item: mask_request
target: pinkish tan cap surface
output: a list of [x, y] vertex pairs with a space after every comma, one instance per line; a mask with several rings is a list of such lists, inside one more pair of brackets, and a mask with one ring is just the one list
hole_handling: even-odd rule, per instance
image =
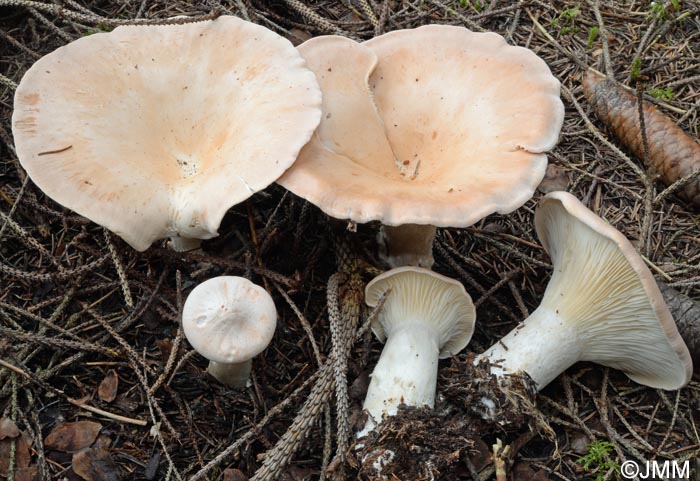
[[547, 65], [530, 50], [509, 45], [496, 33], [475, 33], [461, 27], [437, 25], [388, 33], [361, 44], [339, 37], [317, 37], [297, 47], [315, 73], [324, 94], [322, 121], [316, 134], [302, 151], [296, 164], [277, 182], [334, 217], [362, 222], [378, 220], [389, 226], [409, 223], [461, 227], [470, 225], [492, 212], [509, 213], [527, 201], [544, 175], [547, 161], [544, 153], [556, 144], [565, 111], [559, 97], [559, 83], [552, 75]]
[[145, 250], [155, 240], [170, 236], [205, 239], [216, 236], [222, 216], [231, 207], [275, 181], [293, 162], [302, 146], [309, 140], [320, 119], [320, 91], [314, 76], [291, 43], [267, 29], [228, 15], [212, 21], [172, 26], [124, 26], [109, 32], [83, 37], [38, 60], [26, 73], [16, 91], [13, 130], [19, 160], [33, 181], [52, 199], [117, 233], [137, 250]]
[[566, 192], [551, 192], [543, 198], [536, 211], [535, 220], [538, 237], [553, 261], [554, 271], [541, 305], [557, 312], [561, 317], [575, 321], [583, 344], [581, 360], [591, 361], [621, 370], [634, 381], [652, 387], [667, 389], [677, 389], [688, 383], [692, 375], [692, 360], [683, 339], [651, 273], [629, 240], [613, 227], [588, 209], [574, 196]]

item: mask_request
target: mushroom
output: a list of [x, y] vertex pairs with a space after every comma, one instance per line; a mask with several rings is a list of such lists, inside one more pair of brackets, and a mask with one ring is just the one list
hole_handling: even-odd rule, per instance
[[543, 388], [570, 366], [579, 361], [590, 361], [621, 370], [634, 381], [647, 386], [669, 390], [681, 388], [691, 379], [693, 362], [652, 275], [630, 242], [616, 229], [589, 210], [571, 194], [564, 192], [553, 192], [544, 197], [535, 214], [535, 224], [538, 235], [553, 264], [553, 273], [540, 305], [526, 320], [476, 359], [475, 363], [488, 360], [492, 374], [502, 376], [523, 371], [529, 375], [538, 390]]
[[16, 91], [12, 123], [18, 158], [33, 181], [53, 200], [110, 229], [139, 251], [147, 249], [155, 240], [170, 236], [176, 249], [196, 248], [200, 240], [215, 237], [225, 211], [275, 181], [295, 160], [301, 147], [308, 141], [320, 120], [321, 95], [315, 77], [291, 43], [268, 29], [228, 15], [210, 21], [168, 26], [121, 26], [111, 32], [85, 36], [41, 58], [25, 74]]
[[204, 357], [211, 360], [207, 372], [223, 384], [234, 387], [244, 387], [250, 376], [252, 358], [264, 350], [270, 342], [275, 331], [277, 314], [274, 302], [268, 293], [261, 287], [242, 277], [230, 276], [220, 276], [208, 280], [195, 287], [189, 295], [183, 307], [182, 324], [185, 335], [194, 349]]
[[462, 284], [457, 281], [423, 268], [406, 266], [386, 271], [375, 278], [366, 286], [365, 299], [368, 306], [375, 307], [384, 294], [390, 290], [382, 309], [372, 324], [372, 329], [377, 338], [385, 344], [379, 360], [373, 372], [363, 407], [370, 414], [365, 429], [357, 436], [362, 437], [374, 428], [385, 415], [391, 416], [396, 414], [399, 404], [433, 407], [436, 388], [438, 360], [453, 356], [463, 349], [469, 342], [473, 333], [475, 320], [475, 309]]
[[301, 152], [297, 162], [277, 182], [313, 203], [330, 216], [362, 223], [377, 220], [385, 226], [380, 236], [386, 247], [386, 261], [390, 266], [415, 265], [429, 268], [433, 264], [432, 243], [436, 227], [466, 227], [494, 212], [509, 213], [530, 199], [546, 170], [546, 151], [555, 146], [565, 113], [559, 95], [560, 84], [544, 62], [528, 49], [510, 46], [496, 33], [476, 33], [456, 26], [432, 25], [410, 30], [394, 31], [362, 43], [335, 36], [316, 37], [297, 47], [316, 76], [323, 92], [323, 116], [317, 132]]

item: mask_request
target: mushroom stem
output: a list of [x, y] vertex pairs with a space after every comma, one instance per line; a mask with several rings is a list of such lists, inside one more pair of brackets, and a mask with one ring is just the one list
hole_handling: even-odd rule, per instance
[[398, 326], [390, 332], [386, 332], [387, 340], [379, 360], [373, 372], [363, 407], [369, 413], [369, 418], [363, 431], [365, 434], [373, 429], [381, 420], [384, 414], [390, 416], [396, 414], [399, 404], [433, 407], [434, 403], [437, 379], [437, 366], [439, 358], [439, 332], [430, 325], [435, 323], [416, 320]]
[[500, 377], [507, 374], [514, 374], [520, 371], [526, 372], [534, 382], [538, 390], [547, 385], [566, 369], [581, 359], [581, 343], [574, 327], [578, 323], [565, 320], [554, 310], [540, 306], [524, 321], [503, 338], [475, 359], [475, 365], [487, 358], [491, 364], [491, 373]]
[[238, 363], [234, 363], [232, 364], [210, 361], [207, 372], [224, 385], [231, 387], [245, 387], [250, 377], [252, 366], [252, 359]]
[[405, 225], [391, 226], [383, 225], [379, 231], [378, 238], [380, 249], [380, 258], [393, 268], [404, 266], [416, 266], [430, 269], [435, 261], [432, 254], [433, 242], [436, 232], [436, 227], [432, 225], [404, 224]]
[[476, 362], [489, 361], [491, 373], [502, 379], [506, 373], [526, 372], [540, 390], [576, 361], [589, 361], [621, 370], [633, 381], [647, 386], [669, 390], [677, 389], [689, 382], [692, 372], [692, 361], [673, 319], [649, 270], [630, 242], [618, 231], [588, 209], [572, 195], [565, 192], [552, 192], [542, 200], [535, 214], [535, 223], [538, 236], [552, 260], [553, 272], [540, 305], [531, 316], [498, 343], [476, 358]]
[[378, 276], [367, 285], [365, 292], [366, 303], [370, 306], [376, 306], [381, 296], [390, 291], [385, 303], [372, 325], [373, 333], [386, 345], [373, 372], [363, 408], [369, 413], [368, 422], [357, 437], [363, 437], [382, 421], [383, 415], [394, 416], [402, 403], [411, 406], [433, 406], [437, 380], [438, 359], [452, 356], [464, 348], [470, 339], [474, 328], [475, 310], [470, 298], [461, 283], [426, 269], [407, 266], [388, 271]]
[[183, 252], [190, 251], [201, 248], [201, 239], [191, 238], [179, 236], [174, 236], [169, 238], [169, 246], [176, 252]]

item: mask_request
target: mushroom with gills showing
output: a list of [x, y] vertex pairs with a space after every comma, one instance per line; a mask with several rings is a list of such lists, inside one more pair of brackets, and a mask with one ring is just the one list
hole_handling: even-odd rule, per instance
[[491, 373], [503, 379], [505, 375], [525, 372], [534, 382], [536, 389], [542, 389], [570, 366], [579, 361], [590, 361], [620, 370], [636, 382], [647, 386], [669, 390], [677, 389], [688, 383], [692, 375], [691, 357], [652, 275], [632, 245], [620, 232], [589, 210], [571, 194], [564, 192], [552, 192], [543, 198], [535, 214], [536, 231], [553, 264], [553, 272], [541, 304], [526, 320], [476, 359], [474, 363], [489, 362]]
[[423, 268], [406, 266], [386, 271], [375, 278], [366, 286], [365, 299], [368, 306], [375, 307], [384, 294], [389, 290], [384, 305], [372, 324], [373, 332], [385, 345], [379, 360], [373, 372], [363, 407], [369, 415], [365, 429], [357, 436], [362, 437], [379, 424], [384, 415], [395, 415], [400, 404], [433, 407], [436, 389], [438, 360], [450, 357], [461, 351], [469, 342], [473, 333], [475, 320], [475, 309], [471, 299], [460, 282]]
[[223, 384], [234, 387], [244, 387], [250, 376], [253, 357], [263, 351], [269, 344], [275, 331], [277, 315], [275, 305], [269, 294], [261, 287], [242, 277], [230, 276], [220, 276], [208, 280], [196, 286], [188, 296], [183, 308], [182, 325], [186, 337], [195, 350], [210, 361], [207, 372]]
[[565, 112], [559, 96], [560, 84], [543, 61], [528, 49], [508, 45], [502, 37], [494, 33], [478, 33], [456, 26], [434, 25], [391, 32], [362, 43], [335, 36], [316, 37], [297, 47], [317, 77], [323, 93], [323, 116], [317, 132], [302, 150], [296, 163], [277, 182], [316, 205], [331, 217], [362, 223], [379, 220], [384, 226], [379, 238], [386, 247], [385, 261], [391, 266], [414, 265], [430, 268], [433, 264], [432, 245], [436, 227], [467, 227], [493, 212], [509, 213], [528, 201], [546, 172], [546, 152], [556, 144]]
[[99, 33], [79, 39], [41, 58], [27, 71], [16, 90], [12, 125], [18, 158], [33, 182], [54, 200], [116, 233], [134, 248], [142, 252], [158, 239], [170, 237], [175, 250], [195, 249], [201, 240], [215, 237], [225, 211], [271, 184], [292, 164], [320, 121], [321, 92], [314, 75], [288, 40], [265, 28], [228, 15], [214, 20], [183, 25], [121, 26], [108, 33]]

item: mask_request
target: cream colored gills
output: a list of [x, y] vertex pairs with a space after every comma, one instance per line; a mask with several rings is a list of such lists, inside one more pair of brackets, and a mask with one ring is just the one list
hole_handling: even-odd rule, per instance
[[380, 298], [387, 292], [387, 298], [372, 327], [374, 333], [385, 345], [380, 358], [371, 376], [371, 380], [363, 407], [370, 414], [366, 426], [358, 435], [362, 437], [380, 423], [383, 417], [395, 415], [401, 402], [411, 406], [424, 406], [433, 407], [435, 398], [438, 364], [439, 359], [455, 355], [467, 345], [473, 333], [475, 320], [475, 309], [462, 284], [457, 281], [419, 267], [405, 266], [388, 271], [378, 276], [367, 285], [365, 293], [367, 305], [376, 306]]
[[691, 379], [693, 363], [653, 277], [642, 259], [628, 240], [609, 224], [589, 210], [571, 194], [564, 192], [552, 192], [543, 199], [536, 212], [535, 219], [538, 236], [552, 259], [553, 273], [540, 307], [518, 327], [476, 359], [477, 363], [485, 359], [493, 364], [491, 371], [498, 375], [524, 371], [534, 380], [538, 389], [542, 389], [572, 364], [580, 360], [595, 362], [621, 370], [633, 380], [644, 385], [670, 390], [682, 387]]

